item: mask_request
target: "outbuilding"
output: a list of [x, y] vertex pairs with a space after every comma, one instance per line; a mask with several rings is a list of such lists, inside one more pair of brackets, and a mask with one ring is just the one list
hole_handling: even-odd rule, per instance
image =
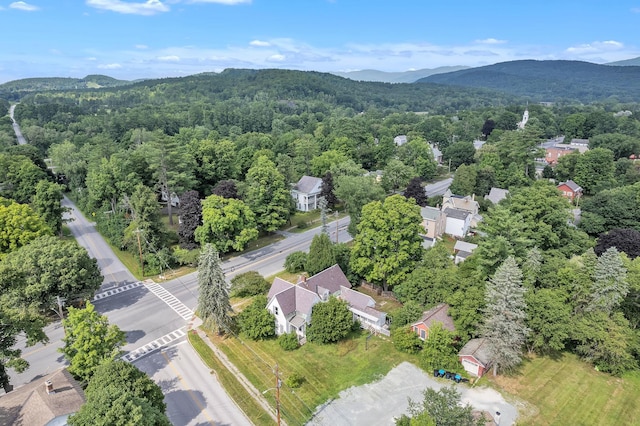
[[458, 357], [465, 370], [469, 373], [477, 377], [482, 377], [492, 364], [490, 355], [487, 346], [485, 338], [476, 338], [468, 341], [459, 352]]

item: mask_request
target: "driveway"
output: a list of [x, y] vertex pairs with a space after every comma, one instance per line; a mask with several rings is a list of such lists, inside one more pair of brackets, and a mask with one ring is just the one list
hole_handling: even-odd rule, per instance
[[340, 393], [339, 398], [318, 408], [314, 417], [308, 424], [314, 426], [342, 426], [373, 425], [390, 426], [395, 424], [394, 419], [408, 412], [408, 398], [419, 403], [423, 400], [423, 392], [425, 388], [430, 387], [437, 390], [445, 386], [454, 385], [461, 394], [461, 402], [470, 404], [475, 409], [492, 413], [501, 412], [499, 422], [501, 426], [514, 424], [518, 414], [514, 406], [506, 402], [502, 396], [495, 390], [483, 387], [473, 388], [464, 384], [456, 384], [452, 381], [444, 379], [435, 379], [414, 365], [407, 362], [403, 362], [392, 370], [383, 378], [377, 382], [357, 387], [350, 388]]

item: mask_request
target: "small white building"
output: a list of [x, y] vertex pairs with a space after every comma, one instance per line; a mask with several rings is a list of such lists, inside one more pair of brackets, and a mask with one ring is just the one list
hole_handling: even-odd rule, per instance
[[291, 191], [291, 194], [296, 204], [296, 209], [305, 212], [319, 208], [318, 202], [322, 189], [322, 179], [309, 176], [303, 176], [294, 186]]
[[446, 216], [446, 220], [445, 233], [454, 237], [464, 238], [467, 234], [471, 225], [471, 221], [473, 214], [467, 211], [453, 208], [445, 208], [444, 212]]

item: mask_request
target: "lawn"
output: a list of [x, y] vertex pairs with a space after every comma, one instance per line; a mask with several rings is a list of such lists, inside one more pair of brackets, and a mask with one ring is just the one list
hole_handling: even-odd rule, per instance
[[518, 374], [512, 377], [489, 377], [489, 383], [506, 396], [510, 395], [527, 402], [526, 407], [518, 406], [520, 413], [519, 425], [626, 425], [637, 424], [640, 414], [640, 373], [630, 374], [620, 378], [595, 371], [593, 367], [571, 354], [563, 354], [559, 358], [541, 357], [534, 357], [524, 362]]
[[[318, 405], [338, 396], [339, 392], [350, 387], [369, 383], [384, 376], [394, 367], [404, 361], [416, 362], [418, 358], [397, 352], [390, 341], [375, 337], [367, 339], [368, 333], [359, 331], [351, 338], [337, 344], [323, 345], [308, 343], [294, 351], [286, 352], [280, 348], [276, 340], [256, 342], [232, 337], [223, 338], [213, 335], [208, 336], [259, 390], [264, 390], [267, 398], [275, 407], [275, 396], [273, 390], [267, 391], [275, 386], [275, 378], [274, 367], [278, 364], [282, 384], [280, 393], [281, 413], [286, 422], [291, 425], [304, 424], [311, 416]], [[287, 380], [293, 373], [303, 377], [303, 384], [294, 390], [287, 385]]]

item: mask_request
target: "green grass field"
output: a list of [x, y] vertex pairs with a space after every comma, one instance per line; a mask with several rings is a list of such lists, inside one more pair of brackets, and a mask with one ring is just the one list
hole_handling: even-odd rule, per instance
[[640, 371], [621, 378], [598, 372], [591, 366], [571, 354], [563, 354], [559, 358], [535, 357], [524, 362], [518, 374], [511, 377], [489, 377], [489, 383], [507, 397], [512, 394], [517, 400], [525, 402], [524, 406], [518, 406], [520, 413], [519, 425], [634, 425], [640, 423]]
[[[286, 422], [291, 425], [303, 424], [309, 419], [316, 407], [330, 399], [338, 396], [339, 392], [350, 387], [369, 383], [384, 376], [395, 366], [404, 361], [416, 362], [416, 358], [396, 351], [390, 341], [373, 336], [367, 341], [365, 332], [356, 332], [352, 339], [333, 345], [319, 345], [308, 343], [294, 351], [286, 352], [281, 349], [276, 340], [258, 342], [246, 341], [235, 338], [219, 338], [210, 334], [211, 339], [258, 389], [263, 390], [274, 388], [275, 384], [274, 368], [277, 362], [283, 383], [281, 389], [281, 413]], [[294, 373], [304, 377], [303, 385], [296, 389], [291, 389], [286, 384], [287, 378]], [[274, 391], [269, 391], [264, 395], [275, 405]]]

